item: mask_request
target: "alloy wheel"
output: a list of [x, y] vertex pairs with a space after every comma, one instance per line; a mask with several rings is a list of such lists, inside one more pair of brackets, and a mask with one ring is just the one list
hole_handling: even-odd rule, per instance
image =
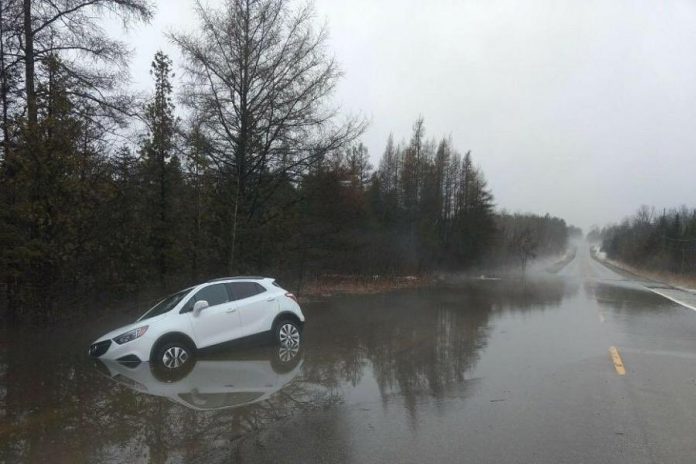
[[186, 363], [189, 359], [189, 355], [187, 351], [183, 348], [179, 346], [172, 346], [165, 351], [162, 358], [162, 364], [166, 367], [172, 369], [178, 368]]
[[280, 327], [279, 334], [279, 341], [282, 346], [298, 346], [300, 341], [300, 335], [299, 331], [295, 325], [291, 323], [285, 323]]

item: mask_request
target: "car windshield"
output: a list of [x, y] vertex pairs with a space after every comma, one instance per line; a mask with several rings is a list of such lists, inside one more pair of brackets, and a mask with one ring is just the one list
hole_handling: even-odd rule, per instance
[[137, 321], [141, 321], [147, 319], [163, 314], [171, 310], [191, 291], [193, 287], [188, 288], [180, 291], [169, 296], [168, 296], [159, 302], [140, 317]]

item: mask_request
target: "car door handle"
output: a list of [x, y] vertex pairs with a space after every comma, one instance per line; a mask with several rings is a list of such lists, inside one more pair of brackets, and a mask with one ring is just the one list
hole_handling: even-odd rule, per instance
[[270, 302], [275, 301], [275, 297], [270, 297], [265, 301]]
[[235, 308], [233, 309], [228, 310], [225, 312], [229, 313], [233, 313], [237, 311], [237, 308]]

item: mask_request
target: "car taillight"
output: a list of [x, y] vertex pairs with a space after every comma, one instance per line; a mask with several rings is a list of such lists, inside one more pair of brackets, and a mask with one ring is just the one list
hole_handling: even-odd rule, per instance
[[284, 295], [289, 298], [290, 298], [297, 303], [298, 303], [296, 296], [292, 293], [289, 292]]

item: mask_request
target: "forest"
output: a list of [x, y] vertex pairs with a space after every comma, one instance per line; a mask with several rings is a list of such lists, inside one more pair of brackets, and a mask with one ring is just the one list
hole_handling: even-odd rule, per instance
[[[416, 118], [411, 132], [400, 141], [385, 133], [385, 149], [376, 165], [360, 139], [367, 122], [341, 113], [331, 98], [342, 72], [327, 48], [327, 30], [316, 26], [312, 6], [297, 7], [285, 0], [228, 0], [218, 8], [198, 5], [196, 33], [172, 32], [168, 37], [185, 61], [176, 71], [169, 56], [159, 51], [151, 61], [152, 92], [142, 96], [128, 86], [129, 47], [106, 33], [100, 18], [117, 16], [128, 28], [151, 21], [155, 7], [145, 0], [3, 0], [0, 4], [0, 138], [0, 318], [52, 321], [91, 302], [101, 303], [154, 289], [164, 292], [220, 275], [265, 274], [295, 282], [333, 273], [352, 275], [408, 275], [512, 265], [524, 268], [529, 259], [563, 253], [571, 230], [562, 219], [543, 215], [498, 212], [492, 192], [470, 151], [459, 151], [450, 138], [428, 137], [424, 118]], [[174, 89], [174, 73], [183, 75], [184, 84]], [[685, 216], [677, 228], [688, 230]]]
[[609, 258], [651, 271], [693, 275], [696, 271], [696, 210], [683, 207], [657, 212], [652, 208], [643, 205], [634, 215], [615, 225], [593, 230], [590, 237], [601, 242], [603, 250]]

